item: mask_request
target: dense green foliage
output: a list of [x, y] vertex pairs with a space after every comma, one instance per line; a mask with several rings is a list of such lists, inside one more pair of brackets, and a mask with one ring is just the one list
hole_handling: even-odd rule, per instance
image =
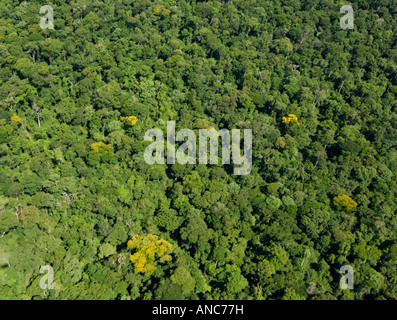
[[[139, 0], [73, 1], [55, 0], [51, 2], [2, 0], [0, 4], [0, 299], [397, 299], [397, 261], [396, 170], [397, 166], [396, 67], [396, 8], [391, 0], [359, 0], [354, 2], [354, 30], [342, 30], [339, 26], [341, 1], [300, 0], [158, 1]], [[148, 144], [143, 138], [147, 129], [159, 128], [165, 132], [166, 120], [175, 120], [178, 128], [253, 129], [253, 169], [249, 175], [235, 176], [232, 165], [147, 165], [142, 154]], [[126, 243], [135, 236], [154, 235], [172, 244], [171, 261], [155, 261], [154, 273], [135, 272]], [[54, 30], [39, 28], [40, 8], [43, 4], [53, 5], [55, 14]], [[341, 290], [339, 268], [350, 264], [354, 269], [354, 290]], [[45, 291], [39, 287], [42, 265], [51, 265], [54, 270], [54, 289]], [[121, 120], [136, 116], [137, 123]], [[146, 257], [135, 254], [135, 262]]]

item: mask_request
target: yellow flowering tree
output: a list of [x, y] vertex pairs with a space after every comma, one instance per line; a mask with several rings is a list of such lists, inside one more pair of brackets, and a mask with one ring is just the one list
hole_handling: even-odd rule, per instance
[[10, 119], [10, 120], [14, 122], [19, 123], [21, 124], [21, 128], [22, 128], [25, 134], [26, 134], [30, 141], [32, 141], [32, 139], [26, 128], [26, 125], [25, 127], [24, 123], [20, 117], [15, 114], [13, 114]]
[[159, 258], [159, 262], [163, 262], [170, 261], [172, 258], [170, 254], [172, 252], [173, 248], [172, 244], [167, 241], [163, 239], [159, 239], [158, 236], [151, 234], [145, 235], [147, 236], [136, 235], [129, 240], [127, 244], [127, 249], [136, 249], [136, 252], [130, 256], [130, 260], [134, 265], [134, 269], [135, 273], [143, 273], [146, 275], [151, 275], [155, 271], [156, 257]]
[[120, 119], [128, 122], [132, 125], [135, 125], [137, 121], [137, 117], [135, 116], [128, 116], [124, 117], [120, 117], [122, 118]]
[[334, 197], [333, 202], [334, 200], [334, 205], [339, 208], [344, 208], [348, 210], [349, 211], [353, 210], [357, 207], [357, 203], [351, 198], [347, 195], [343, 194], [345, 195], [341, 195]]
[[300, 124], [296, 115], [294, 114], [289, 114], [288, 117], [284, 117], [282, 118], [282, 122], [288, 124], [292, 123], [296, 123], [297, 125], [301, 125]]
[[21, 122], [22, 120], [20, 117], [15, 114], [13, 114], [12, 118], [11, 116], [11, 121], [17, 122]]

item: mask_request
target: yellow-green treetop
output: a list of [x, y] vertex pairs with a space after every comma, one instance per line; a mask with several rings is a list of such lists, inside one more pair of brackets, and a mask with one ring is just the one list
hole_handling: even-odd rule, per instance
[[153, 8], [153, 12], [156, 16], [157, 15], [161, 13], [164, 15], [168, 15], [172, 12], [168, 9], [166, 9], [164, 5], [156, 5], [154, 9]]
[[94, 152], [99, 154], [102, 155], [107, 154], [105, 153], [111, 152], [112, 148], [113, 147], [109, 144], [106, 144], [102, 142], [91, 143], [91, 148]]

